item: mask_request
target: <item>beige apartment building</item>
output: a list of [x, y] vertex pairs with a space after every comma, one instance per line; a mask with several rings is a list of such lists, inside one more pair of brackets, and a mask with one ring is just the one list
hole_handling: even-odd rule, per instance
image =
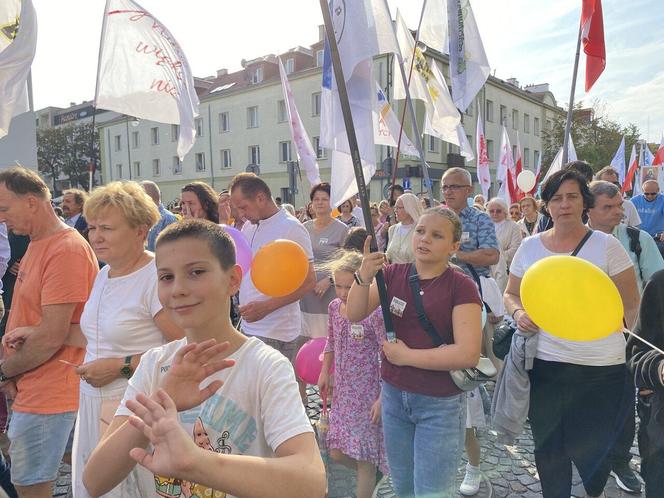
[[[218, 191], [226, 187], [235, 174], [245, 171], [257, 172], [270, 186], [274, 195], [300, 206], [307, 202], [309, 187], [305, 175], [289, 183], [288, 162], [296, 160], [289, 129], [276, 56], [270, 55], [242, 62], [242, 70], [230, 73], [222, 68], [215, 76], [194, 79], [200, 101], [200, 114], [196, 121], [197, 136], [195, 145], [182, 162], [176, 157], [179, 126], [147, 121], [121, 115], [99, 124], [103, 181], [124, 180], [152, 180], [159, 184], [165, 204], [177, 199], [182, 185], [195, 180], [206, 181]], [[518, 129], [526, 168], [534, 169], [543, 149], [543, 130], [551, 126], [555, 115], [562, 112], [547, 84], [520, 87], [516, 80], [504, 81], [491, 76], [463, 117], [463, 124], [469, 140], [474, 148], [478, 105], [483, 111], [484, 125], [493, 179], [500, 149], [501, 121], [506, 123], [511, 142], [515, 148]], [[318, 146], [320, 125], [323, 43], [321, 39], [310, 47], [297, 47], [281, 55], [301, 118], [317, 153], [322, 179], [330, 180], [329, 153]], [[425, 135], [423, 145], [435, 196], [438, 197], [440, 179], [445, 169], [452, 166], [466, 167], [475, 176], [475, 161], [464, 161], [456, 146]], [[388, 166], [395, 150], [384, 146], [376, 146], [377, 173], [369, 185], [372, 200], [380, 199], [389, 180]], [[391, 99], [393, 81], [392, 56], [380, 56], [373, 62], [376, 79]], [[417, 162], [400, 158], [397, 181], [409, 183], [415, 193], [422, 191], [422, 181]], [[427, 56], [434, 59], [446, 75], [448, 57], [427, 49]]]

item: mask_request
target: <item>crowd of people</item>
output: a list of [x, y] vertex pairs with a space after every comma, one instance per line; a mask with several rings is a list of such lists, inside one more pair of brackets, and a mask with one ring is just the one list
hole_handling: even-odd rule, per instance
[[[478, 431], [492, 425], [505, 440], [518, 435], [527, 419], [532, 429], [536, 464], [544, 498], [570, 496], [574, 464], [589, 497], [601, 497], [611, 473], [620, 487], [635, 493], [642, 485], [630, 462], [638, 412], [641, 473], [648, 498], [664, 490], [664, 355], [623, 332], [626, 328], [660, 348], [664, 346], [664, 198], [656, 181], [645, 181], [642, 194], [627, 201], [610, 166], [594, 173], [588, 164], [577, 160], [546, 179], [539, 200], [527, 195], [511, 206], [504, 199], [476, 196], [469, 171], [450, 167], [441, 178], [441, 202], [392, 185], [388, 198], [370, 206], [366, 218], [356, 197], [333, 207], [328, 183], [312, 186], [308, 205], [297, 209], [272, 196], [269, 186], [256, 174], [240, 173], [219, 194], [203, 181], [184, 185], [176, 207], [163, 205], [159, 188], [154, 182], [113, 182], [88, 193], [74, 189], [65, 192], [58, 212], [42, 179], [28, 169], [10, 168], [0, 172], [0, 265], [3, 299], [0, 423], [8, 431], [10, 464], [4, 461], [0, 484], [9, 497], [50, 497], [62, 460], [72, 463], [72, 496], [145, 497], [255, 496], [316, 498], [326, 496], [326, 475], [315, 434], [305, 411], [307, 387], [295, 370], [297, 352], [309, 339], [326, 338], [317, 385], [325, 406], [330, 405], [329, 431], [319, 434], [332, 459], [357, 470], [355, 497], [370, 498], [380, 477], [389, 474], [398, 498], [472, 496], [479, 491], [483, 476]], [[585, 259], [605, 272], [618, 290], [624, 306], [624, 327], [604, 338], [585, 342], [565, 340], [539, 327], [523, 307], [520, 284], [528, 269], [545, 257], [563, 254]], [[278, 238], [300, 245], [308, 261], [307, 277], [295, 291], [280, 297], [265, 296], [238, 264], [229, 228], [240, 230], [253, 254]], [[454, 374], [485, 362], [497, 371], [493, 401], [484, 383], [464, 384]], [[493, 354], [493, 334], [498, 325], [516, 329], [505, 360]], [[455, 481], [465, 451], [468, 462], [460, 488]], [[382, 271], [385, 287], [383, 299], [375, 276]]]

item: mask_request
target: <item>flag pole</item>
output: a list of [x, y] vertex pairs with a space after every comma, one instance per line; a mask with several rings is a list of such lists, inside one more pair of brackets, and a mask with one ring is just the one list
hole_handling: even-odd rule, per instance
[[[420, 156], [420, 161], [423, 178], [425, 182], [426, 188], [425, 192], [430, 198], [434, 198], [431, 190], [432, 186], [427, 165], [425, 161], [424, 156], [422, 140], [417, 123], [414, 105], [411, 96], [409, 87], [410, 83], [419, 40], [420, 30], [427, 1], [428, 0], [424, 0], [418, 26], [408, 78], [406, 75], [402, 56], [400, 52], [396, 53], [397, 60], [404, 86], [406, 95], [406, 102], [411, 119], [412, 132], [415, 138], [415, 145]], [[394, 186], [396, 179], [396, 172], [398, 164], [399, 153], [405, 117], [406, 107], [403, 109], [400, 130], [394, 169], [392, 186]], [[387, 0], [384, 0], [386, 11], [390, 12]], [[396, 39], [396, 27], [392, 22], [392, 28]]]
[[[371, 238], [371, 251], [376, 253], [377, 249], [376, 237], [371, 216], [368, 193], [364, 178], [359, 149], [353, 121], [349, 99], [335, 33], [327, 0], [320, 0], [326, 34], [329, 44], [331, 59], [348, 140], [362, 210], [366, 229]], [[389, 308], [389, 304], [383, 272], [380, 270], [375, 277], [388, 341], [394, 342], [396, 338]]]
[[582, 29], [582, 25], [580, 21], [578, 35], [577, 44], [573, 74], [568, 110], [563, 141], [562, 164], [563, 168], [568, 163], [568, 157], [569, 135], [571, 131], [571, 126], [572, 120], [576, 85], [580, 53]]

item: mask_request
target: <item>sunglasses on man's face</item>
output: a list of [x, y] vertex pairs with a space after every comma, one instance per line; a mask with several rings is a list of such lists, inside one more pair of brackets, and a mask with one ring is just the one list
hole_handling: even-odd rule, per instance
[[651, 193], [646, 193], [648, 192], [644, 193], [644, 196], [649, 196], [647, 197], [656, 196], [657, 194], [657, 192]]

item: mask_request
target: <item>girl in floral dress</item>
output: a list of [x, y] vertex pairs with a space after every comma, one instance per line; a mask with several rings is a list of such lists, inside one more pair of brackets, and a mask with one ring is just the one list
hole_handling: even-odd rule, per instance
[[325, 266], [332, 273], [337, 297], [329, 306], [328, 336], [324, 356], [322, 369], [318, 383], [321, 393], [330, 394], [332, 386], [330, 369], [334, 363], [334, 396], [330, 415], [327, 445], [332, 459], [357, 470], [357, 498], [370, 498], [375, 485], [377, 468], [386, 473], [387, 469], [380, 418], [380, 385], [379, 352], [386, 335], [380, 307], [359, 323], [351, 323], [346, 316], [346, 299], [354, 278], [354, 273], [361, 267], [362, 255], [355, 251], [341, 251]]

